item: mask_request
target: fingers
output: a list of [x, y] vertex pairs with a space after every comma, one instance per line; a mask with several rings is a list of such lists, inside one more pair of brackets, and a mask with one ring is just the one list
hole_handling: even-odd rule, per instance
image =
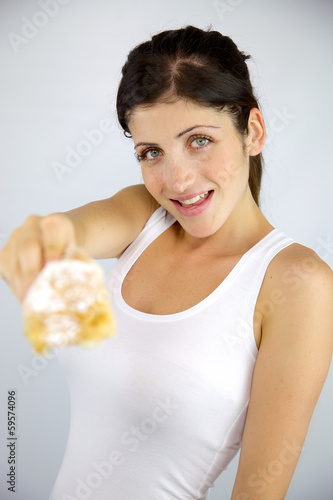
[[0, 252], [0, 276], [5, 279], [18, 299], [22, 301], [28, 289], [36, 278], [38, 274], [46, 263], [51, 260], [60, 259], [68, 247], [75, 245], [75, 232], [73, 224], [68, 217], [63, 214], [54, 214], [45, 217], [35, 216], [30, 216], [21, 227], [13, 231], [7, 243]]
[[14, 281], [17, 296], [22, 300], [28, 288], [36, 278], [43, 266], [43, 251], [41, 243], [41, 237], [40, 224], [41, 218], [37, 216], [29, 216], [19, 233], [13, 253], [12, 274]]
[[20, 229], [18, 228], [12, 232], [8, 241], [1, 251], [0, 256], [0, 272], [1, 276], [9, 285], [15, 294], [15, 295], [19, 296], [21, 291], [20, 280], [19, 262], [15, 255], [14, 249], [18, 246], [18, 242], [20, 238]]
[[40, 224], [42, 243], [44, 254], [44, 263], [61, 258], [68, 247], [75, 245], [75, 235], [74, 228], [68, 217], [62, 214], [52, 214], [41, 219]]

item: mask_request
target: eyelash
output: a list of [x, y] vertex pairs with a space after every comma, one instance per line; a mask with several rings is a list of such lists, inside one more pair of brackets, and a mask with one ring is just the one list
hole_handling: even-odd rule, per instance
[[[157, 148], [151, 147], [147, 147], [141, 154], [141, 155], [135, 152], [134, 155], [138, 162], [145, 161], [150, 162], [148, 161], [153, 161], [158, 158], [159, 158], [160, 154], [155, 158], [147, 159], [146, 156], [149, 151], [159, 151], [159, 149]], [[200, 139], [204, 139], [208, 141], [205, 145], [194, 148], [192, 149], [200, 150], [204, 148], [209, 144], [207, 143], [213, 142], [213, 140], [211, 137], [204, 135], [195, 135], [190, 138], [190, 144], [192, 144], [195, 140]]]

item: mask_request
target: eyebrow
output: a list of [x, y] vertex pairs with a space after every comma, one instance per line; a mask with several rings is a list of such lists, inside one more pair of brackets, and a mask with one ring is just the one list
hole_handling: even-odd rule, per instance
[[[217, 129], [221, 127], [209, 125], [195, 125], [191, 127], [180, 133], [175, 137], [178, 138], [179, 138], [188, 133], [192, 131], [197, 128], [213, 128]], [[139, 142], [133, 147], [137, 148], [139, 146], [149, 146], [158, 147], [158, 145], [157, 143]]]
[[182, 137], [182, 136], [191, 131], [197, 128], [220, 128], [220, 127], [208, 125], [196, 125], [192, 127], [191, 127], [180, 133], [175, 137], [179, 138]]

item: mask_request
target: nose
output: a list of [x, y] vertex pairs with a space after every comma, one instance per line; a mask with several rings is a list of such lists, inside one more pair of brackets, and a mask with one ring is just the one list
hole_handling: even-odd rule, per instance
[[195, 180], [196, 174], [195, 169], [193, 163], [184, 158], [174, 158], [169, 160], [167, 166], [167, 180], [168, 188], [175, 193], [179, 194], [184, 192], [193, 185]]

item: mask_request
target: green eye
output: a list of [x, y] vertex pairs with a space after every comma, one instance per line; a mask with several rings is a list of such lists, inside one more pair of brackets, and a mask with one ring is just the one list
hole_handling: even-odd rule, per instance
[[192, 144], [192, 148], [197, 149], [201, 148], [205, 146], [206, 146], [209, 141], [210, 140], [206, 137], [202, 137], [198, 136], [200, 137], [195, 137], [192, 141], [191, 146]]
[[160, 154], [159, 150], [155, 149], [150, 150], [148, 153], [152, 156], [150, 157], [156, 158]]
[[139, 154], [136, 155], [138, 161], [150, 161], [155, 159], [159, 157], [161, 153], [161, 151], [157, 149], [147, 149], [143, 151], [141, 155]]

